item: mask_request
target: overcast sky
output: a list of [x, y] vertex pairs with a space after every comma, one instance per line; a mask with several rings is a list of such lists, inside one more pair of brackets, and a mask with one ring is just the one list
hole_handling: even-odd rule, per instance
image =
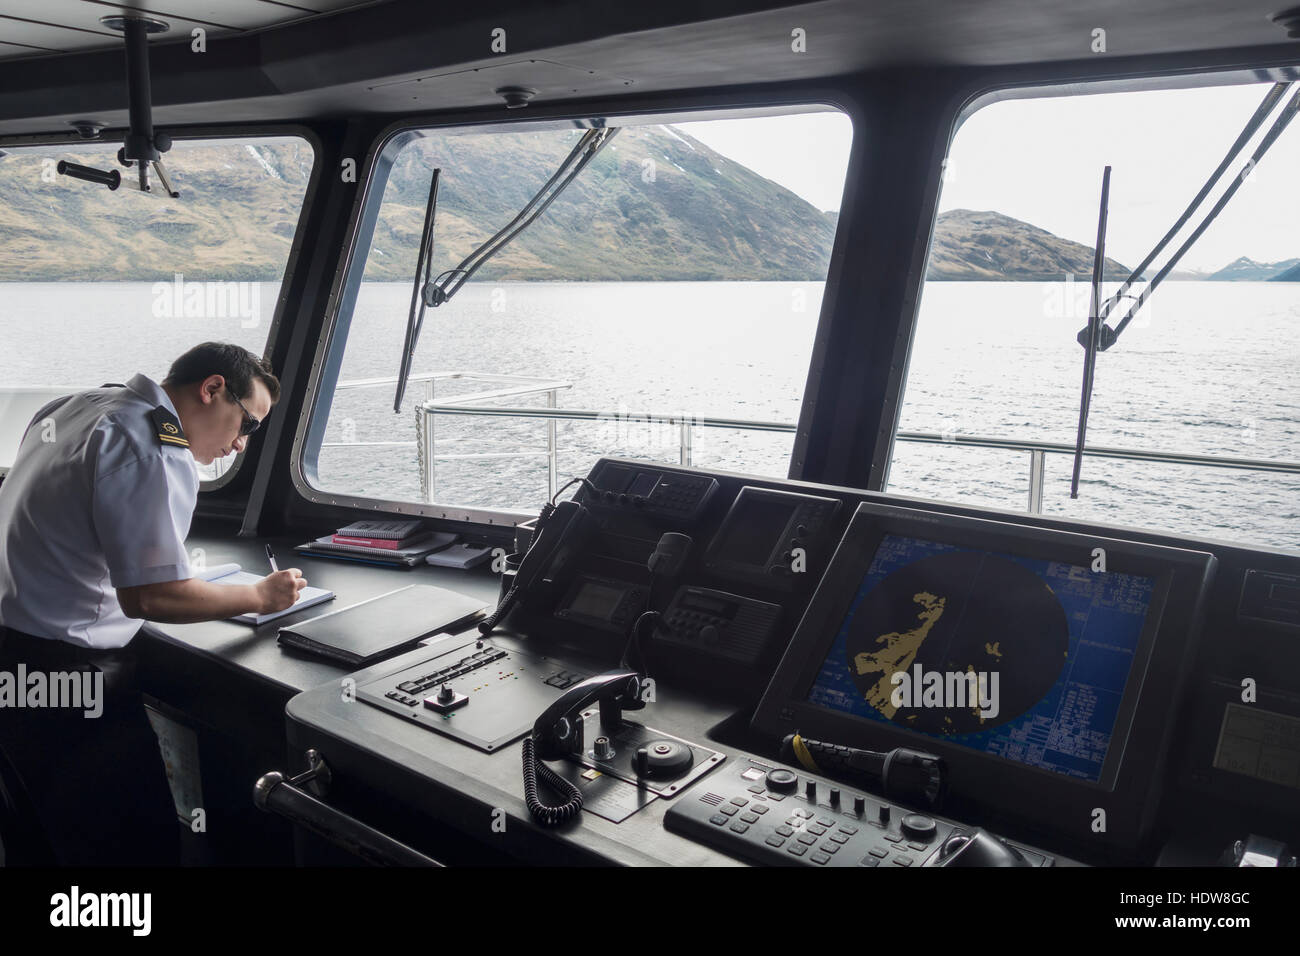
[[[993, 103], [971, 116], [954, 137], [939, 209], [995, 210], [1091, 247], [1095, 237], [1103, 166], [1112, 165], [1107, 252], [1128, 266], [1136, 266], [1192, 199], [1261, 101], [1270, 84], [1062, 97]], [[826, 113], [678, 125], [719, 152], [782, 184], [825, 211], [839, 209], [852, 131], [846, 116]], [[1213, 225], [1184, 258], [1179, 267], [1212, 271], [1243, 255], [1266, 263], [1300, 256], [1300, 200], [1295, 173], [1300, 167], [1300, 118], [1289, 126]], [[1263, 137], [1271, 119], [1255, 136], [1206, 203], [1207, 210]], [[1273, 111], [1278, 115], [1289, 95]]]
[[673, 127], [694, 137], [721, 154], [786, 187], [822, 210], [837, 211], [840, 207], [853, 130], [851, 122], [844, 114], [836, 112], [677, 124]]

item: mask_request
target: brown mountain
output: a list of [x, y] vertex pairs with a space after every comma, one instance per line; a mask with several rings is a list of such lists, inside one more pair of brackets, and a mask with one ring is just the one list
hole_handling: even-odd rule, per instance
[[[166, 159], [181, 199], [143, 196], [124, 187], [117, 191], [51, 174], [58, 158], [114, 169], [113, 146], [14, 149], [0, 159], [0, 281], [157, 281], [182, 272], [188, 279], [273, 280], [281, 275], [314, 156], [301, 140], [253, 141], [246, 145], [179, 144]], [[824, 277], [838, 219], [671, 126], [624, 129], [532, 227], [477, 274], [481, 280], [630, 281], [696, 280], [815, 281]], [[516, 133], [452, 135], [415, 141], [397, 157], [364, 276], [371, 281], [409, 281], [414, 269], [430, 173], [435, 165], [444, 169], [435, 240], [435, 274], [452, 266], [511, 219], [555, 169], [579, 134]], [[1087, 280], [1092, 268], [1092, 249], [1000, 213], [953, 210], [938, 217], [927, 277], [932, 280], [1058, 281], [1067, 273]], [[1107, 278], [1127, 278], [1127, 268], [1108, 259]]]
[[314, 158], [310, 147], [300, 140], [250, 140], [248, 145], [201, 146], [179, 142], [164, 160], [181, 199], [142, 194], [123, 184], [117, 191], [55, 174], [58, 159], [133, 175], [116, 164], [114, 145], [100, 144], [10, 150], [0, 160], [0, 281], [159, 281], [180, 273], [193, 280], [276, 280], [282, 275]]
[[[965, 280], [1058, 281], [1068, 274], [1085, 281], [1091, 279], [1094, 255], [1092, 247], [1067, 240], [1027, 223], [996, 212], [959, 209], [940, 214], [937, 220], [927, 272], [928, 280]], [[1121, 281], [1129, 277], [1131, 270], [1108, 256], [1105, 265], [1105, 279]]]
[[[178, 146], [165, 159], [180, 199], [142, 195], [124, 186], [117, 191], [52, 174], [60, 158], [105, 169], [117, 168], [110, 146], [13, 150], [0, 159], [0, 281], [170, 280], [176, 271], [193, 280], [269, 280], [282, 273], [313, 158], [310, 148], [298, 141]], [[669, 126], [625, 128], [534, 224], [476, 275], [476, 280], [627, 281], [685, 280], [816, 281], [825, 276], [837, 220], [791, 192]], [[443, 168], [435, 239], [435, 271], [448, 269], [505, 225], [550, 177], [576, 141], [577, 132], [448, 135], [417, 140], [398, 154], [386, 191], [364, 277], [377, 281], [409, 281], [414, 271], [432, 167]]]

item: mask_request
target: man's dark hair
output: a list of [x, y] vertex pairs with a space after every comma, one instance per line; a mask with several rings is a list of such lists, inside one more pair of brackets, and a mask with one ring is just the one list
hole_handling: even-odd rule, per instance
[[268, 362], [236, 344], [206, 342], [191, 349], [175, 360], [162, 384], [175, 386], [199, 383], [214, 374], [221, 374], [237, 398], [243, 400], [251, 397], [254, 379], [260, 379], [266, 386], [273, 404], [279, 400], [280, 385]]

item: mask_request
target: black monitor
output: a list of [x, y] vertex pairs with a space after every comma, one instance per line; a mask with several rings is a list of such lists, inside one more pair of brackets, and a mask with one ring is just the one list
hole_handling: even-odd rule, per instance
[[1175, 706], [1199, 624], [1201, 604], [1216, 561], [1210, 554], [1084, 534], [866, 503], [859, 505], [754, 717], [754, 728], [777, 737], [796, 731], [807, 737], [875, 750], [906, 746], [944, 756], [953, 792], [1001, 821], [1017, 821], [1030, 830], [1059, 833], [1075, 844], [1128, 856], [1138, 849], [1151, 824]]

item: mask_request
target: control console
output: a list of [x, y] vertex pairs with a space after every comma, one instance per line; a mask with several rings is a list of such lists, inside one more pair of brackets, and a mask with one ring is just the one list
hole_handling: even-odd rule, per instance
[[490, 752], [508, 744], [527, 733], [537, 714], [590, 675], [553, 660], [500, 643], [482, 640], [475, 634], [443, 639], [423, 654], [412, 652], [402, 656], [390, 672], [358, 686], [357, 697], [364, 702], [479, 749]]
[[656, 633], [657, 640], [708, 651], [715, 655], [747, 663], [756, 662], [777, 631], [782, 615], [782, 606], [719, 590], [684, 585], [679, 588], [665, 612]]
[[670, 471], [649, 465], [638, 467], [602, 460], [592, 471], [589, 482], [593, 490], [584, 489], [576, 496], [585, 506], [598, 510], [627, 512], [664, 522], [688, 524], [696, 520], [719, 487], [718, 481], [710, 475]]
[[665, 815], [665, 828], [758, 864], [835, 867], [992, 866], [1053, 866], [1056, 859], [1044, 852], [997, 838], [989, 833], [845, 789], [837, 783], [748, 758], [723, 768], [682, 795]]

